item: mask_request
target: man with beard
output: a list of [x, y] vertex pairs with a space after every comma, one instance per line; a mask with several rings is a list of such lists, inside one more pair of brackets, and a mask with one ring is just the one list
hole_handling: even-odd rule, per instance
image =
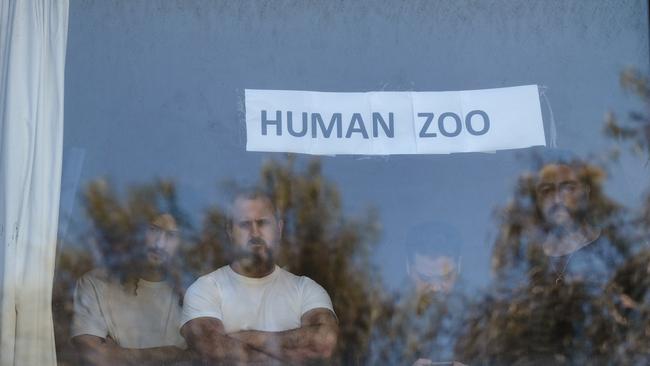
[[[455, 347], [466, 356], [468, 363], [487, 360], [492, 364], [607, 364], [599, 357], [611, 344], [602, 341], [613, 326], [613, 318], [603, 306], [609, 300], [606, 285], [624, 253], [626, 242], [620, 207], [603, 193], [604, 170], [561, 151], [544, 151], [543, 164], [532, 174], [526, 173], [520, 177], [513, 199], [500, 216], [500, 232], [495, 244], [492, 259], [495, 283], [489, 296], [475, 307], [466, 324], [465, 334]], [[597, 323], [597, 319], [608, 319], [603, 323]], [[485, 343], [474, 341], [483, 338]], [[491, 348], [481, 344], [492, 344]]]
[[162, 214], [152, 220], [144, 235], [143, 245], [134, 249], [133, 260], [116, 266], [112, 269], [96, 269], [87, 273], [78, 280], [74, 296], [74, 315], [71, 329], [72, 341], [79, 351], [83, 363], [91, 365], [114, 365], [171, 364], [191, 359], [189, 352], [183, 350], [185, 344], [177, 329], [181, 311], [181, 296], [180, 286], [172, 271], [172, 260], [180, 244], [180, 240], [175, 219], [170, 214]]
[[311, 279], [294, 275], [275, 264], [275, 253], [280, 242], [283, 224], [269, 195], [259, 190], [241, 191], [234, 197], [227, 231], [231, 242], [232, 260], [230, 264], [198, 279], [187, 291], [183, 309], [181, 332], [190, 346], [196, 350], [204, 360], [213, 363], [247, 363], [276, 364], [299, 363], [330, 358], [337, 341], [338, 325], [329, 296], [323, 288]]
[[587, 179], [588, 177], [595, 178], [596, 168], [583, 163], [575, 162], [571, 163], [560, 162], [546, 164], [539, 171], [534, 189], [537, 212], [541, 222], [533, 236], [540, 237], [541, 248], [546, 256], [550, 257], [550, 265], [557, 284], [564, 282], [568, 276], [580, 276], [587, 273], [579, 273], [588, 270], [596, 270], [600, 268], [584, 268], [585, 255], [577, 256], [578, 251], [585, 251], [596, 248], [592, 245], [600, 237], [601, 231], [594, 220], [598, 212], [590, 212], [590, 194], [600, 194], [600, 188], [598, 180]]

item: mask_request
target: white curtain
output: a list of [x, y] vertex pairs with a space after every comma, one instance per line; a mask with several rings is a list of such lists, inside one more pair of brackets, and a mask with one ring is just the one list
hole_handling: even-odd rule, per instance
[[68, 0], [0, 0], [0, 284], [0, 366], [19, 365], [39, 366], [55, 365], [56, 361], [51, 304], [56, 245], [62, 159], [64, 71], [68, 21]]

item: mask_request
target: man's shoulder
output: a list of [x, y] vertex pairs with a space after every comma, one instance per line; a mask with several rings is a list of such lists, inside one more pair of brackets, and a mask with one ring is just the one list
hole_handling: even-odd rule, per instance
[[323, 287], [315, 281], [309, 277], [304, 275], [298, 275], [294, 274], [283, 268], [278, 267], [278, 277], [284, 278], [282, 279], [296, 286], [302, 290], [306, 288], [319, 287]]
[[193, 286], [203, 286], [218, 283], [224, 280], [228, 275], [228, 265], [225, 265], [211, 272], [198, 277], [192, 285]]
[[301, 285], [305, 280], [305, 279], [309, 280], [309, 278], [305, 276], [303, 276], [297, 275], [281, 267], [277, 266], [276, 269], [277, 273], [277, 277], [282, 279], [283, 281], [287, 281], [293, 284], [297, 285]]
[[75, 292], [80, 296], [91, 296], [95, 297], [99, 300], [107, 296], [112, 296], [117, 290], [121, 290], [122, 286], [119, 279], [109, 271], [103, 268], [96, 268], [85, 273], [77, 280]]
[[83, 274], [77, 281], [81, 284], [91, 284], [95, 286], [106, 286], [116, 283], [117, 279], [109, 273], [109, 271], [104, 268], [95, 268]]
[[280, 268], [279, 278], [280, 276], [284, 279], [283, 283], [290, 284], [290, 285], [286, 287], [292, 289], [297, 296], [300, 306], [302, 315], [311, 310], [319, 308], [329, 309], [336, 316], [334, 312], [331, 299], [327, 291], [324, 287], [308, 276], [294, 274], [284, 269]]
[[300, 276], [296, 275], [288, 270], [278, 265], [276, 265], [275, 271], [277, 271], [277, 276], [290, 279], [292, 280], [296, 280], [303, 276]]

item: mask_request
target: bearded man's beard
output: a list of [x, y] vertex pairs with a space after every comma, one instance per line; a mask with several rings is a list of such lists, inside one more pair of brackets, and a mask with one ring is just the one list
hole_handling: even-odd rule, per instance
[[[275, 264], [274, 252], [263, 239], [257, 238], [252, 238], [247, 244], [248, 250], [243, 248], [234, 248], [233, 259], [241, 263], [244, 268], [257, 271], [270, 271]], [[261, 247], [253, 249], [250, 248], [257, 245]]]
[[261, 253], [255, 252], [249, 255], [251, 265], [257, 268], [261, 268], [270, 269], [274, 264], [274, 259], [273, 252], [267, 249], [265, 253]]

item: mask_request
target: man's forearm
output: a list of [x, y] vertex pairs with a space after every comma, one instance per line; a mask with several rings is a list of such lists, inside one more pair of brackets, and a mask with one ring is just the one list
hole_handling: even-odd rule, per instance
[[81, 356], [85, 365], [98, 366], [133, 365], [159, 365], [165, 363], [169, 363], [185, 361], [191, 359], [191, 353], [174, 346], [159, 347], [142, 349], [123, 348], [116, 345], [112, 346], [104, 344], [94, 347], [82, 347]]
[[336, 330], [327, 325], [311, 325], [291, 330], [276, 332], [252, 331], [244, 331], [230, 334], [229, 336], [237, 339], [253, 348], [286, 360], [297, 362], [311, 359], [328, 358], [332, 353], [336, 343]]
[[175, 362], [188, 361], [192, 359], [191, 352], [174, 346], [166, 346], [164, 347], [159, 347], [142, 349], [122, 348], [119, 349], [119, 359], [124, 362], [121, 364], [132, 365], [159, 365], [165, 363], [171, 363]]
[[256, 348], [236, 338], [221, 334], [211, 334], [208, 336], [194, 339], [193, 344], [196, 350], [202, 358], [208, 361], [213, 362], [238, 363], [238, 362], [268, 364], [278, 363], [280, 360], [271, 354]]

